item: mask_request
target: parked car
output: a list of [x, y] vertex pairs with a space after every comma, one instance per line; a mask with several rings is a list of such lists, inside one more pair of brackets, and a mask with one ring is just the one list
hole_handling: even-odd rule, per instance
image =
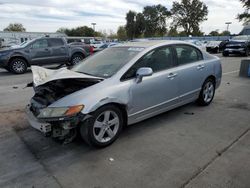
[[210, 53], [219, 53], [220, 51], [219, 47], [221, 43], [221, 41], [209, 41], [206, 46], [206, 51]]
[[102, 41], [92, 41], [91, 44], [91, 46], [95, 47], [93, 48], [98, 48], [104, 44], [104, 42]]
[[105, 43], [99, 47], [98, 48], [94, 48], [94, 52], [98, 52], [110, 47], [113, 46], [117, 45], [119, 43], [113, 42], [109, 43]]
[[0, 67], [17, 74], [21, 74], [26, 72], [27, 68], [32, 65], [39, 65], [39, 66], [51, 64], [63, 64], [68, 63], [72, 65], [77, 63], [92, 53], [90, 45], [72, 45], [68, 44], [64, 38], [55, 38], [44, 37], [36, 39], [8, 48], [9, 49], [0, 50]]
[[206, 45], [200, 41], [198, 40], [187, 40], [185, 41], [191, 43], [195, 45], [201, 49], [205, 51], [206, 49]]
[[250, 36], [248, 35], [240, 35], [242, 36], [237, 36], [233, 38], [229, 41], [224, 44], [223, 52], [223, 56], [229, 56], [231, 54], [239, 54], [244, 56], [248, 56], [249, 55], [250, 47]]
[[214, 98], [215, 90], [220, 85], [222, 72], [221, 64], [219, 58], [202, 51], [194, 45], [179, 41], [156, 41], [125, 43], [108, 48], [84, 60], [70, 70], [66, 69], [53, 70], [37, 67], [32, 67], [33, 76], [34, 78], [33, 83], [35, 94], [32, 99], [26, 110], [29, 122], [33, 127], [47, 135], [68, 142], [72, 140], [78, 131], [86, 142], [91, 145], [98, 147], [104, 147], [110, 144], [116, 140], [125, 125], [130, 125], [191, 102], [197, 100], [199, 104], [205, 106], [210, 104]]

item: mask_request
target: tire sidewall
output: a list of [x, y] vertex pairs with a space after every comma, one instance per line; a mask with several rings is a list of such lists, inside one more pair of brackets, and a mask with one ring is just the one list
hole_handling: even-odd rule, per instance
[[[200, 105], [205, 106], [209, 105], [213, 100], [215, 93], [215, 81], [213, 79], [209, 78], [207, 79], [206, 79], [202, 86], [202, 90], [201, 90], [198, 101]], [[208, 102], [205, 101], [203, 95], [205, 85], [209, 82], [211, 82], [213, 84], [214, 90], [213, 94], [212, 99]]]
[[71, 65], [73, 66], [79, 63], [78, 61], [78, 63], [74, 63], [74, 58], [79, 57], [80, 57], [82, 61], [84, 58], [85, 57], [81, 54], [77, 53], [75, 55], [74, 53], [71, 59]]
[[[16, 59], [12, 59], [9, 64], [9, 70], [14, 73], [17, 74], [22, 74], [26, 72], [27, 70], [27, 65], [26, 61], [20, 58], [14, 58]], [[21, 61], [23, 63], [24, 67], [23, 71], [22, 72], [18, 72], [13, 69], [13, 64], [17, 61]]]
[[[106, 105], [108, 106], [104, 106], [96, 110], [95, 112], [91, 113], [91, 116], [93, 116], [86, 121], [86, 122], [81, 125], [80, 129], [80, 133], [83, 139], [90, 145], [97, 147], [104, 147], [108, 146], [114, 142], [119, 136], [121, 132], [123, 127], [124, 121], [122, 113], [120, 109], [113, 105]], [[113, 111], [118, 115], [119, 121], [119, 127], [117, 132], [115, 136], [110, 140], [108, 142], [102, 143], [97, 140], [96, 139], [94, 135], [94, 124], [96, 120], [96, 118], [103, 112], [108, 110]]]

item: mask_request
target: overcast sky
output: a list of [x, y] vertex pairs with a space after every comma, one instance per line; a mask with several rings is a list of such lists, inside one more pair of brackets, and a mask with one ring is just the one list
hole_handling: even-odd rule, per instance
[[[61, 27], [66, 27], [70, 28], [82, 25], [91, 26], [92, 21], [98, 24], [96, 26], [96, 31], [105, 30], [109, 33], [111, 29], [116, 32], [119, 25], [125, 25], [125, 15], [130, 9], [138, 12], [142, 10], [144, 6], [149, 5], [161, 4], [165, 6], [169, 9], [171, 8], [173, 0], [0, 0], [0, 30], [2, 30], [11, 22], [18, 22], [23, 24], [27, 31], [54, 32]], [[233, 23], [230, 27], [231, 33], [239, 33], [242, 28], [242, 23], [240, 23], [235, 19], [238, 13], [243, 12], [242, 4], [237, 0], [203, 0], [209, 8], [208, 20], [202, 23], [201, 28], [203, 32], [208, 33], [212, 30], [218, 29], [221, 31], [226, 29], [225, 22], [229, 21]]]

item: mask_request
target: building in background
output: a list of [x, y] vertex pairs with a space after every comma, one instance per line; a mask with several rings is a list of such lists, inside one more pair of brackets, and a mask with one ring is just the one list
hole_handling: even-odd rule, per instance
[[20, 44], [25, 41], [34, 39], [35, 38], [48, 36], [51, 37], [66, 37], [66, 35], [62, 33], [51, 33], [45, 32], [47, 33], [39, 32], [10, 32], [0, 31], [0, 47], [9, 47], [11, 46]]

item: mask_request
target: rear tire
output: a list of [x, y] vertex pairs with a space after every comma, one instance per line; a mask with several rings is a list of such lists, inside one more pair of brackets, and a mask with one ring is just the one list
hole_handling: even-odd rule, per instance
[[203, 84], [202, 88], [199, 95], [198, 101], [197, 101], [199, 105], [204, 106], [205, 106], [209, 105], [212, 101], [214, 97], [215, 91], [215, 83], [214, 79], [210, 78], [208, 78]]
[[27, 64], [25, 60], [21, 58], [15, 58], [10, 61], [8, 69], [12, 72], [16, 74], [22, 74], [26, 72], [27, 70]]
[[100, 147], [105, 147], [113, 143], [118, 137], [122, 129], [124, 122], [122, 113], [120, 109], [113, 105], [108, 105], [102, 107], [97, 110], [92, 114], [92, 118], [90, 118], [83, 123], [80, 128], [80, 132], [81, 136], [86, 143], [92, 146], [102, 148]]
[[73, 65], [75, 65], [82, 61], [84, 58], [84, 56], [82, 54], [78, 53], [74, 54], [72, 55], [74, 56], [72, 56], [70, 64]]

